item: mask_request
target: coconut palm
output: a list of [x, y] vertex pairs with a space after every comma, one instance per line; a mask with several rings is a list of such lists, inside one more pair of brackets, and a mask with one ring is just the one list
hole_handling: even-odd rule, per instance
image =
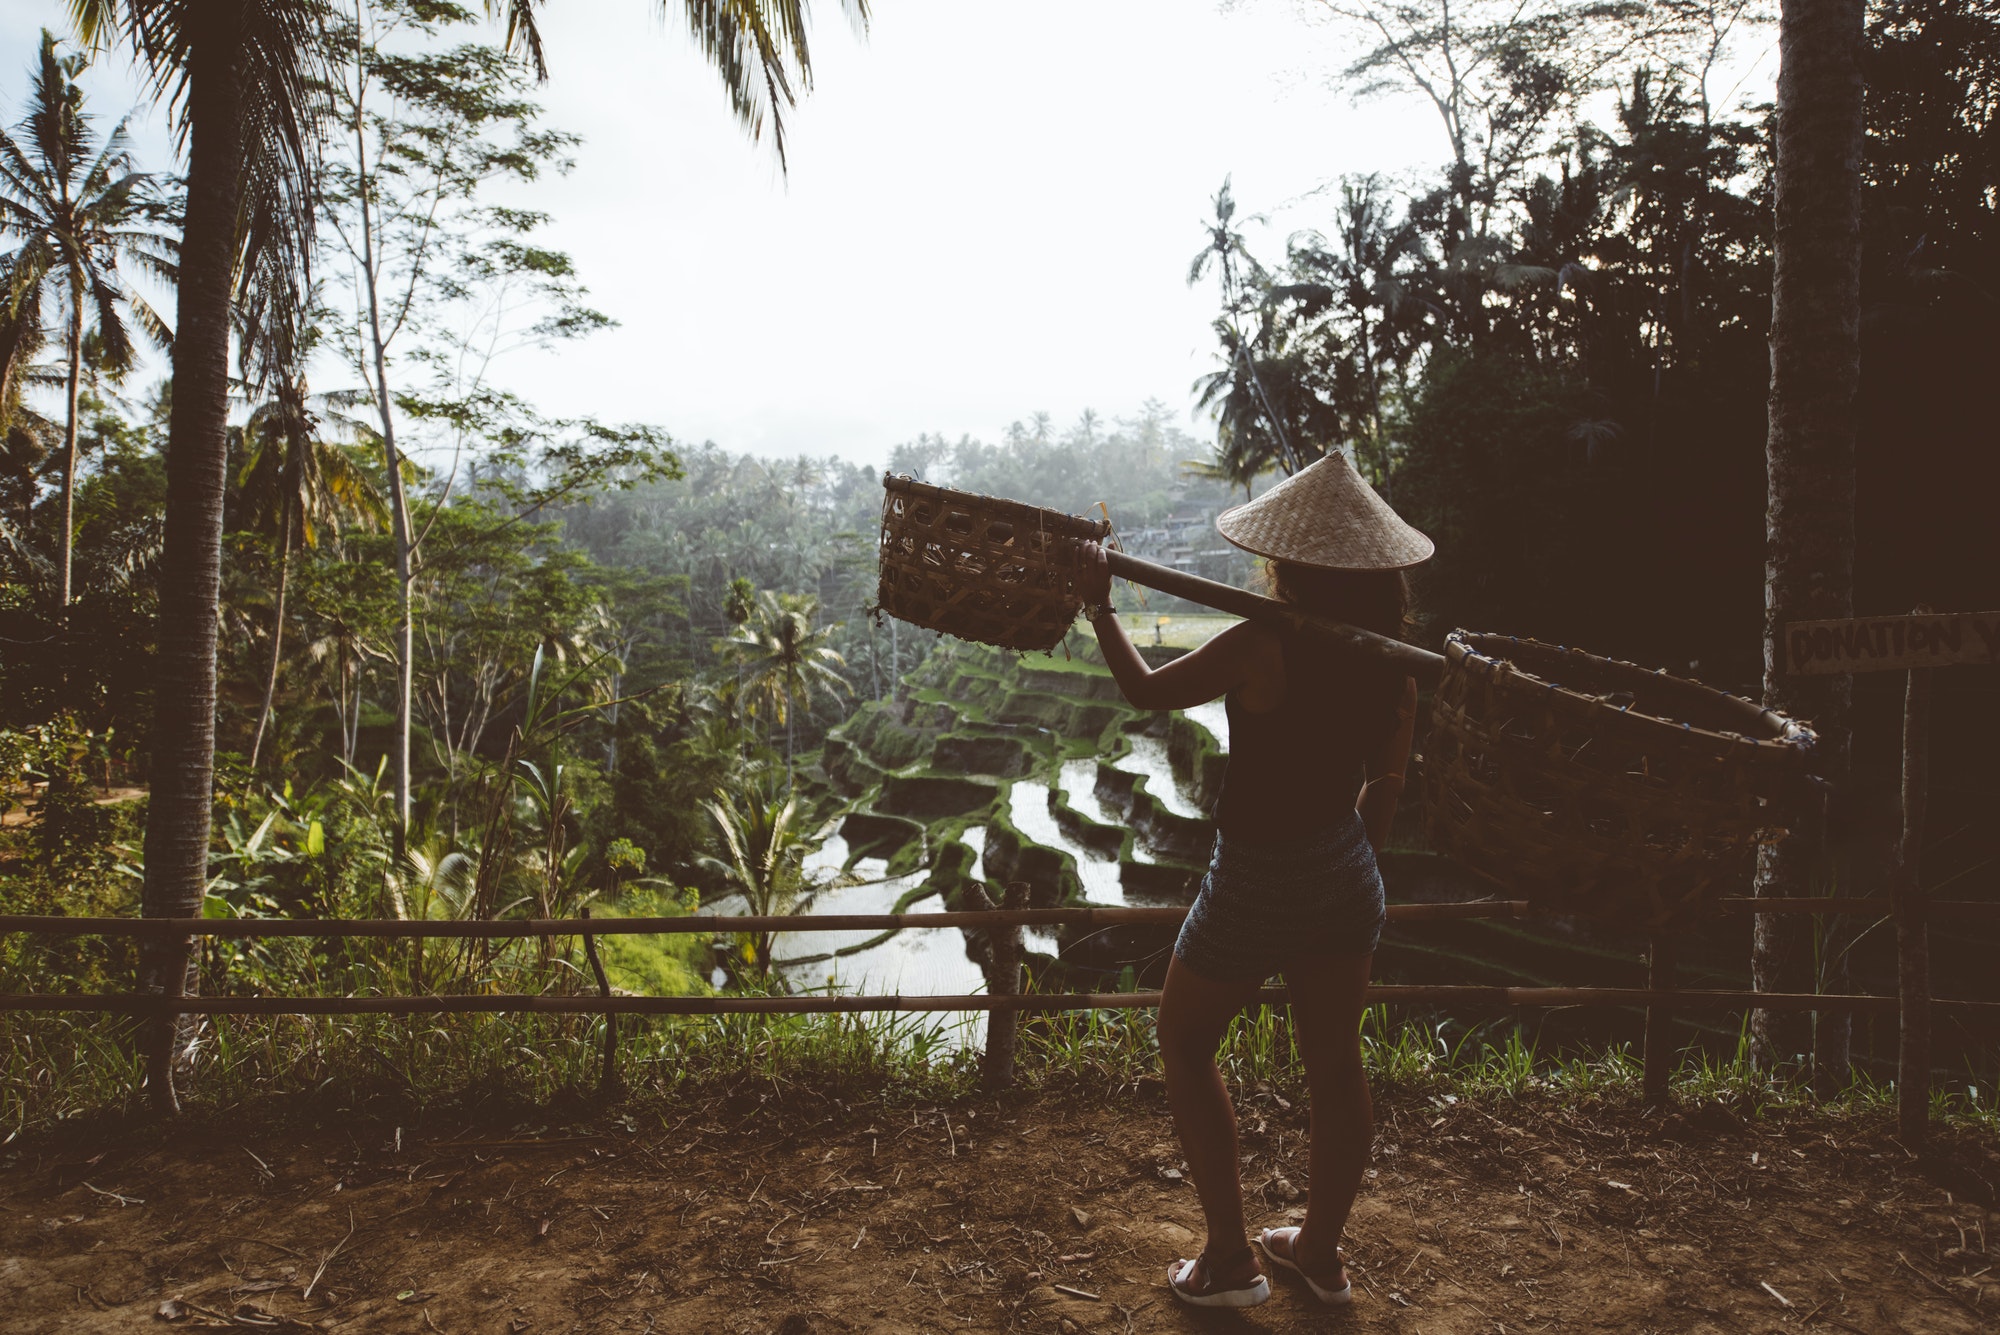
[[[1191, 261], [1187, 281], [1191, 287], [1204, 279], [1213, 267], [1221, 283], [1223, 311], [1215, 326], [1231, 360], [1226, 377], [1241, 376], [1252, 412], [1262, 412], [1276, 444], [1274, 461], [1289, 476], [1306, 462], [1295, 449], [1281, 405], [1275, 404], [1262, 375], [1253, 343], [1263, 341], [1245, 336], [1239, 317], [1254, 303], [1254, 290], [1268, 283], [1268, 275], [1251, 253], [1234, 219], [1235, 209], [1231, 181], [1226, 178], [1213, 200], [1214, 219], [1208, 224], [1209, 242]], [[1246, 482], [1255, 472], [1240, 477]]]
[[[100, 366], [114, 374], [130, 368], [137, 354], [126, 319], [158, 347], [172, 345], [167, 325], [142, 296], [125, 285], [118, 266], [122, 259], [170, 283], [175, 273], [175, 242], [145, 224], [154, 214], [149, 175], [134, 170], [124, 121], [98, 143], [75, 81], [87, 62], [83, 55], [59, 56], [55, 36], [45, 30], [32, 80], [28, 114], [17, 128], [19, 139], [0, 129], [0, 230], [18, 236], [20, 245], [0, 259], [0, 312], [11, 332], [0, 358], [11, 363], [32, 352], [51, 323], [60, 329], [66, 364], [66, 411], [59, 465], [61, 497], [57, 597], [63, 609], [72, 601], [72, 563], [79, 396], [87, 335], [95, 333]], [[0, 381], [15, 382], [20, 368], [0, 365]]]
[[[678, 7], [698, 48], [723, 81], [733, 114], [754, 140], [761, 140], [767, 123], [781, 165], [786, 161], [785, 114], [811, 86], [812, 68], [807, 29], [810, 0], [679, 0], [656, 0], [664, 18]], [[547, 0], [485, 0], [488, 14], [505, 15], [508, 50], [522, 52], [540, 77], [547, 77], [548, 66], [534, 10]], [[869, 0], [842, 0], [842, 7], [855, 27], [864, 29], [869, 19]]]
[[[198, 916], [207, 869], [213, 781], [217, 624], [227, 457], [232, 309], [239, 294], [267, 320], [296, 320], [308, 289], [321, 144], [331, 73], [323, 41], [328, 0], [69, 0], [73, 24], [86, 45], [95, 47], [122, 33], [163, 101], [172, 107], [187, 166], [167, 447], [167, 496], [159, 582], [159, 635], [142, 910], [147, 916]], [[149, 942], [142, 952], [141, 984], [178, 997], [188, 986], [189, 941]], [[171, 1074], [176, 1024], [160, 1023], [148, 1042], [148, 1096], [160, 1112], [177, 1108]]]
[[1317, 457], [1341, 436], [1339, 415], [1320, 390], [1317, 360], [1286, 325], [1269, 322], [1259, 349], [1253, 350], [1229, 319], [1214, 321], [1216, 336], [1229, 355], [1224, 367], [1198, 378], [1194, 387], [1197, 405], [1210, 413], [1218, 428], [1214, 475], [1233, 486], [1250, 487], [1256, 476], [1279, 467], [1289, 472]]
[[844, 665], [844, 660], [829, 644], [837, 626], [814, 627], [819, 601], [811, 595], [773, 593], [767, 590], [759, 594], [754, 614], [738, 633], [723, 642], [743, 670], [739, 688], [740, 697], [749, 701], [752, 712], [768, 704], [773, 720], [785, 725], [787, 773], [792, 767], [796, 711], [812, 705], [817, 693], [844, 693], [850, 688], [836, 668]]
[[[326, 427], [337, 412], [359, 400], [355, 394], [312, 395], [300, 369], [274, 382], [269, 399], [252, 407], [241, 433], [243, 463], [238, 484], [243, 497], [246, 527], [264, 537], [271, 545], [276, 564], [269, 665], [248, 763], [255, 771], [271, 713], [281, 658], [291, 556], [298, 550], [316, 547], [345, 520], [374, 529], [386, 522], [387, 508], [356, 447], [330, 439]], [[255, 345], [255, 337], [245, 337], [245, 349]]]

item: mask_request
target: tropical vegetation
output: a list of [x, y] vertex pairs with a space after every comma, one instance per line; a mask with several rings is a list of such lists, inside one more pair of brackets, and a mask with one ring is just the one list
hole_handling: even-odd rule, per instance
[[[554, 416], [510, 390], [510, 358], [607, 327], [545, 214], [498, 205], [496, 188], [561, 177], [576, 141], [545, 121], [536, 5], [248, 0], [209, 5], [73, 0], [71, 32], [41, 42], [0, 155], [0, 809], [0, 912], [463, 919], [693, 912], [735, 894], [757, 914], [808, 909], [827, 881], [807, 863], [847, 800], [828, 774], [829, 736], [860, 709], [887, 732], [903, 726], [934, 637], [873, 613], [880, 469], [837, 457], [751, 457], [647, 423]], [[892, 471], [1110, 517], [1128, 545], [1237, 581], [1251, 566], [1209, 535], [1216, 510], [1340, 449], [1441, 548], [1417, 587], [1425, 638], [1462, 624], [1578, 643], [1752, 693], [1766, 691], [1765, 625], [1810, 593], [1819, 609], [2000, 606], [1985, 513], [1995, 489], [1991, 360], [2000, 349], [2000, 207], [1994, 191], [2000, 20], [1970, 0], [1882, 0], [1866, 10], [1848, 155], [1861, 183], [1854, 200], [1790, 194], [1795, 124], [1729, 91], [1748, 33], [1770, 33], [1771, 6], [1746, 3], [1324, 4], [1357, 38], [1349, 87], [1413, 96], [1437, 114], [1439, 167], [1400, 178], [1330, 173], [1319, 225], [1269, 243], [1227, 180], [1212, 197], [1185, 280], [1218, 288], [1213, 362], [1180, 403], [1131, 405], [1129, 418], [1023, 416], [994, 438], [928, 432], [884, 451]], [[573, 942], [151, 944], [13, 938], [0, 964], [10, 990], [561, 991], [595, 986]], [[742, 127], [786, 153], [785, 114], [810, 81], [803, 2], [666, 6], [686, 16]], [[1852, 737], [1852, 802], [1829, 862], [1767, 869], [1767, 884], [1881, 888], [1897, 700], [1863, 683], [1852, 697], [1790, 703]], [[1938, 879], [1976, 876], [1994, 855], [1977, 744], [2000, 719], [1990, 686], [1941, 680], [1939, 709], [1963, 724], [1937, 746]], [[603, 942], [619, 987], [783, 989], [769, 934], [720, 944], [693, 934]], [[174, 1064], [217, 1059], [224, 1030], [188, 1024], [131, 1034], [69, 1022], [17, 1032], [45, 1063], [120, 1069], [169, 1107]], [[136, 162], [120, 128], [99, 137], [77, 82], [87, 58], [116, 46], [138, 57], [183, 141], [178, 170]], [[1860, 238], [1846, 306], [1787, 306], [1773, 282], [1786, 219], [1853, 203]], [[1868, 943], [1768, 938], [1764, 982], [1830, 985]], [[1758, 1031], [1760, 1061], [1812, 1051], [1840, 1071], [1844, 1029]], [[1827, 331], [1852, 306], [1856, 395], [1786, 419], [1841, 376]], [[412, 1083], [432, 1044], [487, 1042], [467, 1019], [396, 1055]], [[387, 1023], [345, 1031], [351, 1053], [392, 1050]], [[661, 1061], [685, 1030], [626, 1031]], [[146, 341], [166, 351], [170, 375], [142, 384]], [[522, 1028], [582, 1050], [586, 1027]], [[1811, 373], [1773, 388], [1774, 349]]]

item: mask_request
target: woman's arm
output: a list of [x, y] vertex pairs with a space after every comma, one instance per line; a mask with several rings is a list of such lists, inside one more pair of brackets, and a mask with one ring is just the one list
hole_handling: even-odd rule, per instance
[[1366, 770], [1368, 779], [1357, 802], [1371, 846], [1379, 853], [1386, 844], [1404, 783], [1404, 773], [1413, 742], [1418, 689], [1413, 678], [1406, 677], [1397, 710], [1398, 722], [1393, 734], [1376, 755], [1368, 760]]
[[1239, 623], [1157, 670], [1146, 665], [1116, 615], [1109, 611], [1111, 576], [1101, 547], [1087, 542], [1078, 584], [1085, 601], [1096, 611], [1091, 620], [1107, 665], [1129, 704], [1144, 710], [1183, 709], [1213, 700], [1241, 686], [1260, 694], [1270, 692], [1275, 668], [1275, 696], [1282, 698], [1282, 659], [1273, 636], [1250, 623]]

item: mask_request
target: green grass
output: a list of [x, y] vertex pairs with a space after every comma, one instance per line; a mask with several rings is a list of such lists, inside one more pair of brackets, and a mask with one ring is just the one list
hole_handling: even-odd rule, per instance
[[[540, 1105], [595, 1095], [602, 1054], [602, 1020], [594, 1016], [221, 1017], [205, 1030], [184, 1088], [196, 1107], [219, 1111], [255, 1100], [289, 1100], [330, 1110], [383, 1104], [444, 1112], [486, 1105]], [[876, 1014], [619, 1018], [618, 1067], [630, 1098], [672, 1097], [685, 1089], [746, 1082], [809, 1087], [828, 1097], [953, 1098], [971, 1093], [978, 1083], [977, 1055], [965, 1041], [969, 1016]], [[1364, 1063], [1377, 1084], [1442, 1099], [1639, 1100], [1640, 1060], [1624, 1045], [1587, 1053], [1544, 1054], [1510, 1022], [1465, 1029], [1375, 1006], [1363, 1016]], [[13, 1014], [0, 1018], [0, 1143], [81, 1117], [137, 1109], [141, 1074], [125, 1020], [105, 1015]], [[1159, 1077], [1159, 1060], [1151, 1011], [1091, 1011], [1024, 1017], [1019, 1047], [1019, 1077], [1029, 1088], [1060, 1080], [1116, 1092]], [[1752, 1067], [1745, 1042], [1729, 1057], [1684, 1052], [1672, 1086], [1683, 1106], [1718, 1105], [1749, 1118], [1820, 1106], [1803, 1081]], [[1303, 1067], [1286, 1013], [1262, 1008], [1232, 1022], [1217, 1060], [1231, 1084], [1303, 1091]], [[2000, 1101], [1991, 1087], [1958, 1085], [1934, 1091], [1933, 1113], [1947, 1125], [2000, 1134]], [[1859, 1076], [1832, 1108], [1866, 1116], [1894, 1116], [1894, 1086]]]

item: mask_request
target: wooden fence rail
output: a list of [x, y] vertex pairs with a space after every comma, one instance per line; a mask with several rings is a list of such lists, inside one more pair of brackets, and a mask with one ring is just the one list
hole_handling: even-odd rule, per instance
[[[909, 928], [981, 928], [1015, 938], [1022, 926], [1108, 927], [1131, 924], [1175, 925], [1187, 915], [1184, 907], [1136, 908], [1088, 907], [858, 915], [804, 915], [482, 920], [151, 919], [0, 915], [0, 933], [72, 936], [259, 938], [285, 937], [494, 939], [581, 936], [599, 984], [599, 995], [477, 994], [316, 997], [171, 996], [160, 994], [0, 994], [0, 1011], [115, 1013], [152, 1017], [163, 1024], [172, 1015], [310, 1015], [496, 1013], [596, 1014], [605, 1016], [604, 1081], [615, 1082], [616, 1016], [918, 1012], [1047, 1012], [1151, 1008], [1161, 1000], [1158, 992], [915, 996], [655, 997], [614, 995], [594, 950], [597, 936], [786, 931], [887, 931]], [[1671, 1017], [1682, 1010], [1755, 1009], [1852, 1013], [1901, 1013], [1906, 1036], [1914, 1022], [1927, 1034], [1931, 1017], [1944, 1014], [1962, 1022], [2000, 1025], [2000, 1002], [1924, 1000], [1918, 1016], [1901, 996], [1678, 989], [1670, 938], [1658, 934], [1651, 940], [1647, 988], [1508, 987], [1374, 984], [1367, 991], [1368, 1002], [1489, 1007], [1629, 1006], [1647, 1008], [1643, 1087], [1649, 1100], [1664, 1100], [1672, 1056]], [[1893, 915], [1897, 902], [1886, 898], [1739, 898], [1722, 899], [1719, 908], [1729, 914]], [[1532, 917], [1528, 901], [1497, 900], [1388, 906], [1388, 919], [1397, 923]], [[1923, 909], [1929, 919], [2000, 921], [2000, 903], [1930, 901]], [[987, 1052], [988, 1077], [1011, 1072], [1013, 1053]], [[1920, 1089], [1903, 1089], [1905, 1107], [1927, 1101], [1928, 1072]], [[1283, 988], [1265, 988], [1260, 1002], [1281, 1005], [1288, 995]]]
[[[1148, 1008], [1159, 1004], [1159, 992], [935, 995], [839, 995], [670, 997], [515, 994], [441, 994], [418, 996], [169, 997], [143, 994], [0, 994], [0, 1010], [220, 1015], [514, 1013], [687, 1015], [969, 1011], [1051, 1011]], [[1592, 1005], [1697, 1009], [1759, 1009], [1837, 1012], [1895, 1012], [1900, 1004], [1897, 996], [1707, 990], [1375, 984], [1366, 991], [1368, 1004], [1445, 1004], [1480, 1007], [1560, 1007]], [[2000, 1002], [1932, 1001], [1934, 1011], [2000, 1024]], [[1287, 990], [1274, 986], [1259, 993], [1262, 1003], [1286, 1002]]]
[[[1177, 924], [1187, 915], [1186, 907], [1130, 908], [1093, 907], [858, 915], [683, 916], [573, 919], [451, 920], [416, 919], [165, 919], [0, 915], [0, 932], [71, 936], [201, 936], [238, 939], [271, 937], [518, 938], [577, 935], [637, 935], [783, 931], [881, 931], [928, 927], [1108, 926], [1132, 924]], [[1733, 898], [1720, 901], [1723, 913], [1738, 915], [1795, 914], [1892, 915], [1893, 901], [1886, 898], [1819, 898], [1773, 899]], [[1536, 917], [1527, 900], [1483, 900], [1434, 904], [1391, 904], [1386, 912], [1391, 923]], [[1930, 918], [2000, 922], [2000, 903], [1965, 901], [1928, 903], [1925, 911]]]

